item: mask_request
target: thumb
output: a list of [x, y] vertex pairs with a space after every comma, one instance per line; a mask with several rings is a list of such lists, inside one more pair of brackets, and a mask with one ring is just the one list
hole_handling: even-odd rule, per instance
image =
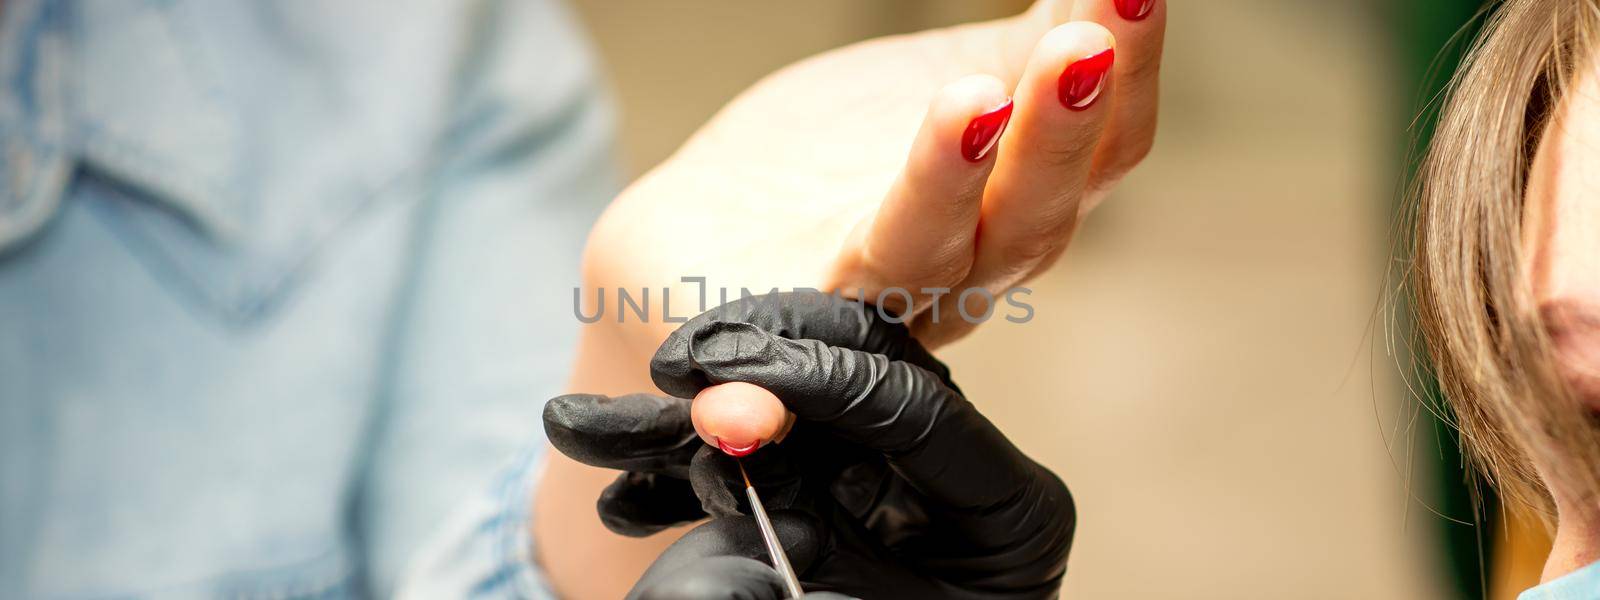
[[[781, 580], [775, 571], [763, 561], [769, 560], [756, 520], [746, 515], [714, 519], [693, 529], [671, 545], [643, 575], [628, 598], [646, 600], [669, 600], [679, 598], [701, 598], [780, 599], [785, 595]], [[795, 511], [778, 511], [771, 514], [772, 524], [793, 566], [801, 573], [815, 561], [822, 545], [820, 524], [811, 516]]]
[[787, 595], [780, 577], [770, 566], [753, 559], [735, 556], [717, 556], [698, 561], [664, 576], [647, 582], [643, 581], [628, 597], [634, 600], [700, 600], [721, 599], [758, 600], [780, 600]]

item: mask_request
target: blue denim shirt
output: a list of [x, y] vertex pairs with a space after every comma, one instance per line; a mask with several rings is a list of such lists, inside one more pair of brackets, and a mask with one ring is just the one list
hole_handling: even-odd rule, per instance
[[5, 0], [0, 7], [0, 598], [483, 596], [546, 596], [528, 544], [527, 513], [543, 446], [538, 411], [565, 381], [576, 325], [569, 303], [584, 234], [615, 186], [610, 154], [611, 120], [587, 50], [566, 10], [549, 0], [396, 0], [245, 2], [218, 0]]
[[1525, 591], [1518, 596], [1518, 600], [1600, 600], [1600, 562], [1595, 562], [1568, 574]]

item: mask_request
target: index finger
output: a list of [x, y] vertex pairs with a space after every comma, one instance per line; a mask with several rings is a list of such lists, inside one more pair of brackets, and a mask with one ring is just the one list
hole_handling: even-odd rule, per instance
[[719, 323], [745, 323], [782, 338], [815, 340], [824, 344], [878, 354], [917, 365], [934, 373], [948, 382], [948, 368], [931, 355], [910, 333], [905, 325], [886, 319], [875, 307], [813, 290], [749, 296], [721, 305], [691, 319], [667, 337], [651, 360], [651, 376], [658, 388], [674, 397], [691, 398], [711, 384], [695, 366], [689, 355], [689, 342], [701, 332]]
[[587, 465], [629, 471], [666, 474], [686, 479], [691, 458], [701, 445], [692, 425], [689, 400], [644, 394], [634, 394], [617, 397], [589, 394], [568, 394], [551, 399], [546, 405], [542, 415], [546, 435], [554, 447], [567, 456]]

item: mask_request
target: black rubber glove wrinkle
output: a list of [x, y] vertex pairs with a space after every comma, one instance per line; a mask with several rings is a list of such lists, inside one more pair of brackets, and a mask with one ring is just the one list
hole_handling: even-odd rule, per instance
[[662, 343], [651, 362], [651, 375], [658, 388], [674, 397], [691, 398], [710, 383], [685, 360], [692, 338], [702, 330], [717, 323], [745, 323], [786, 339], [811, 339], [830, 345], [856, 349], [921, 366], [933, 372], [950, 385], [948, 369], [912, 337], [906, 325], [885, 319], [874, 307], [813, 291], [795, 291], [749, 297], [724, 304], [692, 318], [676, 330]]

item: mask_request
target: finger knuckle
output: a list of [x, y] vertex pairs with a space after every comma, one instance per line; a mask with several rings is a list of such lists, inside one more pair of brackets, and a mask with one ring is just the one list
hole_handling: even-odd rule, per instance
[[1099, 140], [1099, 130], [1084, 128], [1062, 137], [1042, 140], [1036, 144], [1034, 150], [1047, 166], [1058, 168], [1065, 168], [1084, 164], [1090, 157]]
[[897, 260], [891, 261], [869, 260], [874, 270], [887, 275], [887, 279], [914, 291], [926, 287], [951, 287], [966, 279], [975, 263], [971, 247], [964, 246], [957, 248], [949, 248], [929, 252], [909, 261]]
[[1145, 160], [1151, 152], [1154, 146], [1155, 123], [1151, 121], [1147, 126], [1137, 129], [1130, 138], [1130, 142], [1122, 146], [1116, 153], [1114, 163], [1125, 172], [1131, 170]]
[[1063, 248], [1067, 235], [1075, 220], [1077, 202], [1060, 202], [1059, 206], [1060, 210], [1050, 212], [1055, 214], [1044, 215], [1026, 225], [1003, 250], [1002, 258], [1005, 264], [1023, 272], [1055, 255]]
[[1005, 249], [1003, 258], [1006, 265], [1014, 267], [1019, 271], [1024, 271], [1032, 265], [1042, 261], [1053, 253], [1057, 246], [1054, 240], [1046, 237], [1031, 239], [1025, 239], [1009, 244]]
[[941, 287], [946, 288], [954, 286], [965, 280], [970, 273], [973, 263], [973, 258], [970, 253], [963, 252], [942, 260], [936, 261], [929, 265], [926, 272], [914, 278], [919, 287]]
[[1123, 73], [1129, 81], [1146, 81], [1153, 82], [1158, 80], [1162, 62], [1159, 55], [1139, 57], [1123, 63], [1126, 69]]

